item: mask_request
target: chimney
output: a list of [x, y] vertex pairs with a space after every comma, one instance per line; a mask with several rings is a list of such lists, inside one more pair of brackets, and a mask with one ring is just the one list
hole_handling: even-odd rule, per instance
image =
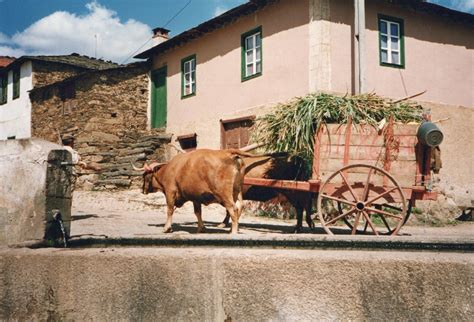
[[154, 29], [153, 28], [153, 32], [152, 41], [153, 41], [152, 45], [155, 46], [164, 42], [169, 39], [169, 32], [170, 30], [164, 28], [158, 27]]

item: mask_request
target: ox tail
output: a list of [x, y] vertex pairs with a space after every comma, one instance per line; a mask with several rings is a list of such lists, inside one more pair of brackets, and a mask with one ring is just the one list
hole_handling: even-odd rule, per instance
[[236, 156], [245, 157], [254, 157], [252, 158], [259, 157], [266, 157], [270, 158], [274, 156], [275, 153], [254, 154], [235, 149], [229, 149], [226, 151], [229, 151], [232, 155]]
[[[231, 154], [233, 159], [239, 163], [238, 167], [240, 174], [241, 172], [242, 179], [245, 174], [255, 167], [265, 163], [269, 161], [268, 160], [272, 158], [274, 156], [271, 154], [258, 154], [260, 155], [244, 152], [237, 149], [228, 149]], [[254, 162], [246, 163], [241, 157], [262, 158]]]
[[243, 159], [242, 160], [241, 155], [237, 154], [232, 154], [231, 158], [233, 159], [236, 166], [236, 169], [243, 175], [244, 175], [245, 167], [245, 163]]
[[289, 153], [287, 152], [274, 152], [255, 154], [247, 152], [237, 149], [228, 149], [229, 152], [234, 155], [238, 155], [244, 157], [282, 157], [289, 156]]

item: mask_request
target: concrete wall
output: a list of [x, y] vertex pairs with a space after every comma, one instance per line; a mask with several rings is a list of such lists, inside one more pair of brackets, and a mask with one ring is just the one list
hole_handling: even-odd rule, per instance
[[428, 103], [421, 103], [426, 108], [431, 108], [432, 120], [442, 120], [438, 125], [444, 134], [444, 140], [440, 147], [442, 163], [443, 167], [438, 175], [435, 175], [436, 179], [435, 184], [440, 190], [458, 206], [462, 208], [469, 207], [474, 207], [474, 162], [471, 151], [474, 151], [474, 130], [473, 126], [474, 122], [474, 112], [472, 108]]
[[470, 253], [462, 253], [358, 251], [284, 250], [220, 248], [107, 248], [66, 250], [38, 249], [0, 250], [0, 320], [71, 320], [194, 321], [250, 321], [369, 320], [421, 320], [470, 321], [474, 313], [472, 290], [474, 283], [474, 256]]
[[[161, 55], [154, 56], [153, 69], [168, 65], [167, 90], [168, 110], [167, 131], [177, 135], [197, 133], [198, 147], [202, 148], [207, 147], [220, 148], [220, 120], [237, 116], [251, 115], [249, 110], [254, 109], [258, 114], [258, 107], [288, 100], [293, 97], [306, 94], [308, 90], [308, 69], [309, 59], [308, 26], [309, 16], [308, 1], [292, 1], [284, 0], [274, 5], [270, 5], [223, 28], [210, 33]], [[241, 82], [241, 34], [253, 29], [262, 25], [262, 36], [263, 70], [262, 76]], [[196, 95], [181, 100], [181, 59], [193, 54], [196, 55], [197, 64], [196, 71], [197, 88]]]
[[[404, 97], [426, 90], [428, 91], [420, 99], [424, 101], [470, 107], [474, 107], [474, 96], [473, 92], [474, 76], [472, 67], [474, 60], [474, 50], [473, 25], [462, 24], [439, 16], [415, 11], [381, 1], [370, 0], [366, 2], [366, 34], [367, 90], [383, 96], [394, 98]], [[354, 90], [354, 62], [352, 57], [353, 25], [354, 18], [353, 5], [344, 0], [333, 0], [331, 4], [330, 20], [331, 56], [331, 91], [346, 93]], [[380, 66], [379, 61], [379, 50], [378, 13], [404, 19], [405, 37], [405, 69]]]
[[[70, 211], [72, 200], [72, 177], [68, 167], [60, 166], [58, 162], [72, 162], [69, 152], [59, 158], [54, 157], [52, 150], [57, 150], [60, 155], [63, 147], [49, 142], [37, 139], [25, 139], [17, 140], [0, 141], [0, 246], [24, 242], [25, 241], [43, 239], [51, 225], [52, 209], [59, 209], [65, 221], [66, 228], [69, 233], [70, 221]], [[49, 164], [47, 159], [54, 159], [54, 164]], [[55, 171], [59, 168], [59, 173]]]
[[18, 139], [31, 137], [31, 105], [28, 91], [32, 90], [32, 64], [30, 60], [21, 65], [20, 70], [20, 96], [13, 100], [13, 71], [8, 72], [8, 100], [6, 105], [0, 105], [0, 140], [5, 140], [9, 137], [15, 136]]

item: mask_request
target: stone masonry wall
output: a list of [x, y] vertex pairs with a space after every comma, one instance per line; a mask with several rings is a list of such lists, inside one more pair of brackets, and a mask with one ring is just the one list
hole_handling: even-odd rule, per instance
[[39, 87], [47, 85], [64, 80], [65, 79], [76, 75], [85, 71], [86, 69], [78, 67], [70, 66], [63, 64], [52, 63], [46, 62], [34, 61], [33, 66], [33, 87]]
[[[76, 187], [86, 189], [102, 190], [138, 186], [141, 180], [140, 173], [132, 171], [131, 162], [150, 160], [163, 160], [165, 152], [164, 145], [170, 142], [170, 136], [157, 129], [153, 130], [147, 129], [148, 82], [146, 65], [138, 65], [93, 72], [56, 84], [34, 90], [31, 94], [32, 104], [32, 135], [54, 142], [70, 139], [74, 139], [74, 149], [81, 155], [81, 160], [96, 167], [100, 167], [100, 171], [77, 168], [79, 176]], [[75, 93], [71, 95], [71, 88], [75, 88]], [[69, 90], [68, 98], [63, 98]]]

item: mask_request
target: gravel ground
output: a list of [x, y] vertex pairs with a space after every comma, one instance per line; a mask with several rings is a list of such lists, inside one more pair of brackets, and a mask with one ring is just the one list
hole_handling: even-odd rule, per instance
[[[166, 208], [164, 195], [159, 193], [144, 195], [138, 190], [109, 192], [74, 191], [71, 232], [72, 237], [104, 236], [111, 237], [150, 237], [163, 235], [162, 229], [166, 220]], [[272, 235], [293, 234], [294, 230], [295, 220], [283, 220], [251, 215], [248, 211], [240, 220], [240, 234], [251, 234], [256, 235], [263, 234], [268, 237]], [[459, 224], [441, 227], [413, 226], [408, 222], [400, 233], [413, 236], [456, 238], [464, 237], [468, 240], [474, 240], [474, 222], [459, 222]], [[192, 203], [187, 202], [182, 208], [176, 209], [173, 218], [173, 235], [182, 235], [195, 234], [197, 227], [196, 217], [193, 212]], [[203, 207], [203, 217], [206, 227], [206, 233], [217, 234], [226, 234], [230, 228], [220, 228], [216, 226], [225, 218], [225, 211], [222, 206], [214, 204]], [[325, 234], [319, 226], [312, 232], [308, 227], [304, 227], [303, 234]]]

